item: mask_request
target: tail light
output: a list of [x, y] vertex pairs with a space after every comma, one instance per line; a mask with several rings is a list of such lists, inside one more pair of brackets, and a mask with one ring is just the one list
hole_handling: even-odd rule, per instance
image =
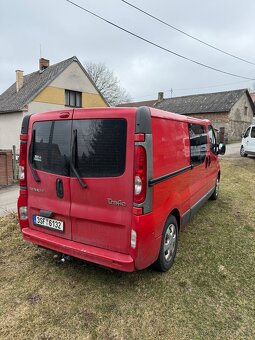
[[26, 170], [27, 152], [27, 142], [25, 141], [21, 141], [20, 146], [19, 166], [19, 182], [20, 186], [25, 186], [27, 185]]
[[21, 220], [23, 221], [28, 219], [28, 207], [26, 206], [20, 206], [19, 209], [19, 214], [20, 220]]
[[145, 200], [146, 196], [147, 180], [147, 164], [146, 151], [144, 147], [139, 145], [135, 147], [135, 152], [134, 173], [134, 203], [138, 203], [137, 204], [141, 203]]

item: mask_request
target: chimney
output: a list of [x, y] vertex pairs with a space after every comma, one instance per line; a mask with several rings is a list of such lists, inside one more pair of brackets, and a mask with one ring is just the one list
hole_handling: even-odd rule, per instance
[[24, 81], [23, 72], [22, 70], [16, 70], [16, 91], [18, 92], [23, 86]]
[[50, 63], [51, 62], [47, 59], [41, 58], [39, 60], [39, 69], [41, 72], [45, 70], [45, 69], [49, 67]]
[[158, 102], [160, 102], [164, 100], [164, 92], [158, 92]]

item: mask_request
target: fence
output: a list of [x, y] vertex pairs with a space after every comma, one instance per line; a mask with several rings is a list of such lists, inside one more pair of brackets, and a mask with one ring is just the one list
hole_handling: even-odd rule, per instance
[[16, 149], [14, 145], [12, 150], [1, 150], [0, 148], [0, 186], [4, 186], [13, 184], [18, 178], [18, 157], [16, 153]]

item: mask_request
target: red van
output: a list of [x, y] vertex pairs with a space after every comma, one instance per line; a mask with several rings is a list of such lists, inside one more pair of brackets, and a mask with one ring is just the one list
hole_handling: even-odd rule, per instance
[[172, 266], [176, 254], [179, 232], [189, 221], [194, 214], [209, 198], [216, 199], [219, 191], [220, 169], [217, 155], [224, 152], [225, 146], [216, 144], [215, 134], [210, 122], [146, 107], [138, 108], [116, 108], [74, 109], [36, 114], [24, 117], [20, 138], [20, 193], [18, 201], [19, 220], [24, 240], [28, 241], [63, 254], [127, 272], [143, 269], [154, 263], [159, 270], [166, 271]]

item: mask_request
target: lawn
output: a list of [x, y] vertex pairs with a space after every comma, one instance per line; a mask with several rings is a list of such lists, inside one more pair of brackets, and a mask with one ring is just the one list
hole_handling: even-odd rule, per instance
[[15, 214], [0, 219], [0, 339], [168, 339], [255, 339], [255, 187], [254, 183], [255, 167], [255, 159], [250, 158], [242, 159], [221, 160], [222, 172], [220, 195], [218, 201], [209, 201], [193, 219], [187, 228], [180, 236], [179, 248], [175, 264], [168, 273], [159, 273], [150, 268], [139, 272], [128, 274], [112, 270], [77, 260], [58, 265], [54, 261], [52, 252], [23, 241]]

